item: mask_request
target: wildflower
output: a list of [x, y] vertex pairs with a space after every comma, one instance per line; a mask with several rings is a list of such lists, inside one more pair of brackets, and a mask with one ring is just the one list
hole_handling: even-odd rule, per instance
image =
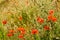
[[48, 15], [48, 20], [49, 22], [52, 18], [52, 15]]
[[23, 38], [24, 36], [23, 35], [19, 35], [18, 38]]
[[9, 33], [14, 33], [16, 31], [12, 30], [9, 30]]
[[3, 20], [2, 23], [5, 24], [8, 22], [5, 20]]
[[9, 33], [6, 35], [9, 37], [13, 36], [13, 34]]
[[19, 20], [22, 21], [22, 16], [21, 17], [20, 15]]
[[21, 31], [21, 34], [25, 34], [25, 31]]
[[50, 10], [49, 13], [51, 16], [54, 12], [54, 10]]
[[18, 31], [24, 31], [26, 30], [22, 27], [17, 28]]
[[39, 23], [43, 23], [44, 21], [44, 19], [39, 17], [38, 16], [37, 20]]
[[55, 22], [57, 21], [57, 18], [56, 17], [52, 17], [52, 21]]
[[23, 27], [19, 27], [17, 30], [21, 32], [21, 34], [25, 34], [25, 29]]
[[37, 29], [33, 29], [31, 33], [33, 34], [37, 34], [38, 32], [38, 30]]
[[44, 26], [44, 30], [50, 30], [49, 26]]

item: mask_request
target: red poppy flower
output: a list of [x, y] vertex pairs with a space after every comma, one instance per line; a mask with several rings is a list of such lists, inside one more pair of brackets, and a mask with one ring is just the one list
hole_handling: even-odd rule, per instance
[[26, 30], [22, 27], [17, 28], [18, 31], [24, 31]]
[[9, 33], [14, 33], [14, 30], [9, 30]]
[[50, 10], [49, 13], [51, 16], [54, 12], [54, 10]]
[[39, 17], [38, 16], [37, 20], [39, 23], [43, 23], [44, 21], [44, 19]]
[[5, 20], [3, 20], [2, 23], [5, 24], [8, 22]]
[[44, 26], [44, 30], [50, 30], [49, 26]]
[[24, 36], [23, 35], [19, 35], [18, 38], [23, 38]]
[[25, 29], [23, 27], [19, 27], [17, 30], [21, 32], [21, 34], [25, 34]]
[[52, 15], [48, 15], [48, 20], [49, 22], [52, 18]]
[[37, 34], [38, 32], [38, 30], [37, 29], [33, 29], [31, 33], [33, 34]]
[[21, 31], [21, 34], [25, 34], [26, 32], [25, 31]]
[[57, 21], [57, 18], [56, 17], [52, 17], [52, 21], [55, 22]]
[[19, 20], [22, 21], [22, 16], [21, 17], [20, 15]]
[[13, 36], [13, 34], [9, 33], [6, 35], [9, 37]]

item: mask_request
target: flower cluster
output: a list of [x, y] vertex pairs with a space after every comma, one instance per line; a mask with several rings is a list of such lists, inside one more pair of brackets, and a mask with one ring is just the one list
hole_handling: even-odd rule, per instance
[[53, 17], [54, 12], [55, 11], [51, 10], [50, 9], [48, 17], [48, 21], [51, 21], [56, 22], [57, 20], [57, 19], [54, 15]]

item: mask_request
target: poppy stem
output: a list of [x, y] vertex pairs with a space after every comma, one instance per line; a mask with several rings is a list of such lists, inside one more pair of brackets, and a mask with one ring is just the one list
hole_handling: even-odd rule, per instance
[[34, 40], [36, 40], [36, 36], [34, 34], [33, 37], [34, 35]]

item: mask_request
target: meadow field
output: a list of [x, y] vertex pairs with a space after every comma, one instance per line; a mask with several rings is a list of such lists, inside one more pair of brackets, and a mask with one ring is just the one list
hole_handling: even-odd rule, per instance
[[60, 0], [0, 0], [0, 40], [60, 40]]

